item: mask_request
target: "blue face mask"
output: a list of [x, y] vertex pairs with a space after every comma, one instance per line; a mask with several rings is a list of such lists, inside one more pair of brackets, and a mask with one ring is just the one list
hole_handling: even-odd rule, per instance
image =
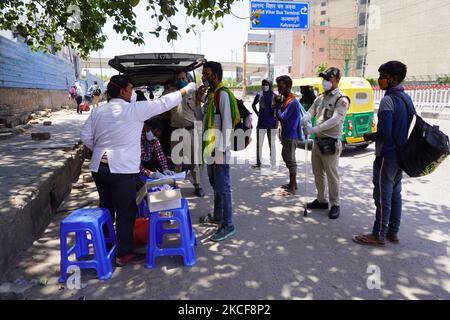
[[180, 89], [181, 89], [185, 87], [185, 85], [186, 87], [188, 83], [184, 80], [178, 80], [177, 82], [179, 90]]

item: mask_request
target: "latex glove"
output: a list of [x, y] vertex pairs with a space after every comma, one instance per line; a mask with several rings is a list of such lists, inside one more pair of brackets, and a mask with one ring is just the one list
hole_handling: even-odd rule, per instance
[[183, 89], [185, 89], [186, 93], [186, 95], [193, 93], [197, 90], [197, 87], [195, 83], [191, 82], [192, 83], [188, 83]]
[[164, 175], [158, 171], [154, 172], [150, 175], [150, 178], [154, 178], [159, 179], [164, 177]]
[[307, 122], [311, 123], [311, 117], [309, 113], [306, 113], [302, 118], [301, 122], [303, 123], [301, 124], [309, 123]]
[[163, 172], [164, 175], [173, 175], [176, 173], [174, 172], [175, 171], [165, 170]]
[[309, 124], [305, 126], [304, 130], [306, 135], [308, 136], [314, 133], [315, 133], [316, 130], [315, 129], [311, 124]]
[[307, 127], [312, 127], [312, 123], [311, 120], [306, 120], [308, 121], [302, 121], [302, 126], [305, 130]]

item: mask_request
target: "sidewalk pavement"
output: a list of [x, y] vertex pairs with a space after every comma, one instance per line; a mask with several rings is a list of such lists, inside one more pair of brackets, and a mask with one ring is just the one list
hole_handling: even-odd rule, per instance
[[[21, 251], [29, 247], [36, 238], [40, 236], [47, 226], [58, 206], [70, 192], [72, 182], [76, 181], [80, 172], [83, 148], [79, 142], [79, 130], [87, 115], [79, 116], [74, 111], [65, 110], [54, 112], [51, 116], [40, 119], [37, 124], [30, 125], [20, 134], [0, 142], [0, 244], [0, 276], [11, 263], [13, 258]], [[39, 141], [32, 140], [31, 133], [50, 133], [50, 139]], [[43, 121], [52, 121], [51, 126], [44, 126]]]
[[[240, 160], [249, 159], [246, 164], [233, 165], [231, 170], [236, 234], [223, 242], [215, 243], [208, 240], [215, 230], [215, 225], [202, 225], [198, 223], [199, 217], [212, 212], [213, 195], [205, 171], [201, 174], [207, 197], [195, 198], [189, 190], [182, 191], [188, 200], [198, 244], [196, 248], [197, 264], [190, 268], [183, 267], [181, 257], [161, 257], [156, 259], [156, 269], [147, 269], [142, 265], [114, 269], [112, 280], [98, 281], [94, 271], [83, 271], [81, 281], [85, 285], [79, 290], [69, 290], [66, 285], [59, 285], [57, 281], [59, 274], [59, 222], [71, 211], [81, 206], [96, 207], [98, 199], [94, 184], [77, 182], [80, 188], [74, 188], [42, 236], [18, 258], [15, 267], [10, 269], [6, 277], [7, 282], [22, 284], [25, 292], [21, 297], [29, 299], [176, 299], [419, 299], [450, 299], [450, 225], [448, 192], [443, 186], [448, 185], [449, 161], [444, 162], [433, 175], [417, 179], [404, 178], [403, 189], [404, 210], [399, 245], [388, 243], [384, 249], [359, 246], [351, 241], [352, 235], [370, 231], [374, 216], [372, 193], [372, 168], [374, 145], [363, 151], [350, 149], [340, 159], [341, 189], [341, 218], [329, 221], [326, 211], [316, 211], [303, 218], [304, 195], [309, 202], [316, 196], [310, 166], [305, 194], [304, 151], [297, 149], [299, 191], [297, 196], [278, 197], [279, 186], [287, 182], [288, 174], [281, 160], [281, 147], [277, 141], [278, 168], [266, 167], [256, 171], [249, 166], [255, 162], [255, 143], [251, 144], [243, 153], [235, 153]], [[446, 131], [450, 131], [450, 122], [440, 122]], [[268, 162], [268, 150], [265, 144], [263, 161]], [[88, 172], [88, 162], [84, 162], [82, 174]], [[379, 289], [373, 285], [378, 277], [381, 281]], [[39, 286], [33, 279], [41, 279]]]

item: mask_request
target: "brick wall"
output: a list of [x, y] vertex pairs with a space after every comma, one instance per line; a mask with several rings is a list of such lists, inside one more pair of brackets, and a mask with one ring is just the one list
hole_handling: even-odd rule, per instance
[[37, 111], [46, 109], [59, 110], [63, 106], [69, 106], [72, 108], [76, 108], [76, 104], [74, 100], [69, 98], [68, 92], [64, 90], [52, 90], [32, 89], [10, 88], [0, 88], [0, 123], [4, 123], [9, 127], [14, 127], [14, 126], [26, 123], [30, 114]]

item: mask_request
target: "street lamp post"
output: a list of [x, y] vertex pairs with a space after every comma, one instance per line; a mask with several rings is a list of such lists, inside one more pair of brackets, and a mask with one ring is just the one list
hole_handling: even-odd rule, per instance
[[101, 81], [103, 81], [102, 65], [101, 53], [99, 49], [99, 59], [100, 67], [101, 77]]
[[267, 60], [268, 66], [267, 77], [270, 82], [272, 82], [272, 79], [270, 69], [270, 60], [271, 56], [270, 51], [271, 35], [270, 31], [268, 31], [268, 35], [267, 50]]

